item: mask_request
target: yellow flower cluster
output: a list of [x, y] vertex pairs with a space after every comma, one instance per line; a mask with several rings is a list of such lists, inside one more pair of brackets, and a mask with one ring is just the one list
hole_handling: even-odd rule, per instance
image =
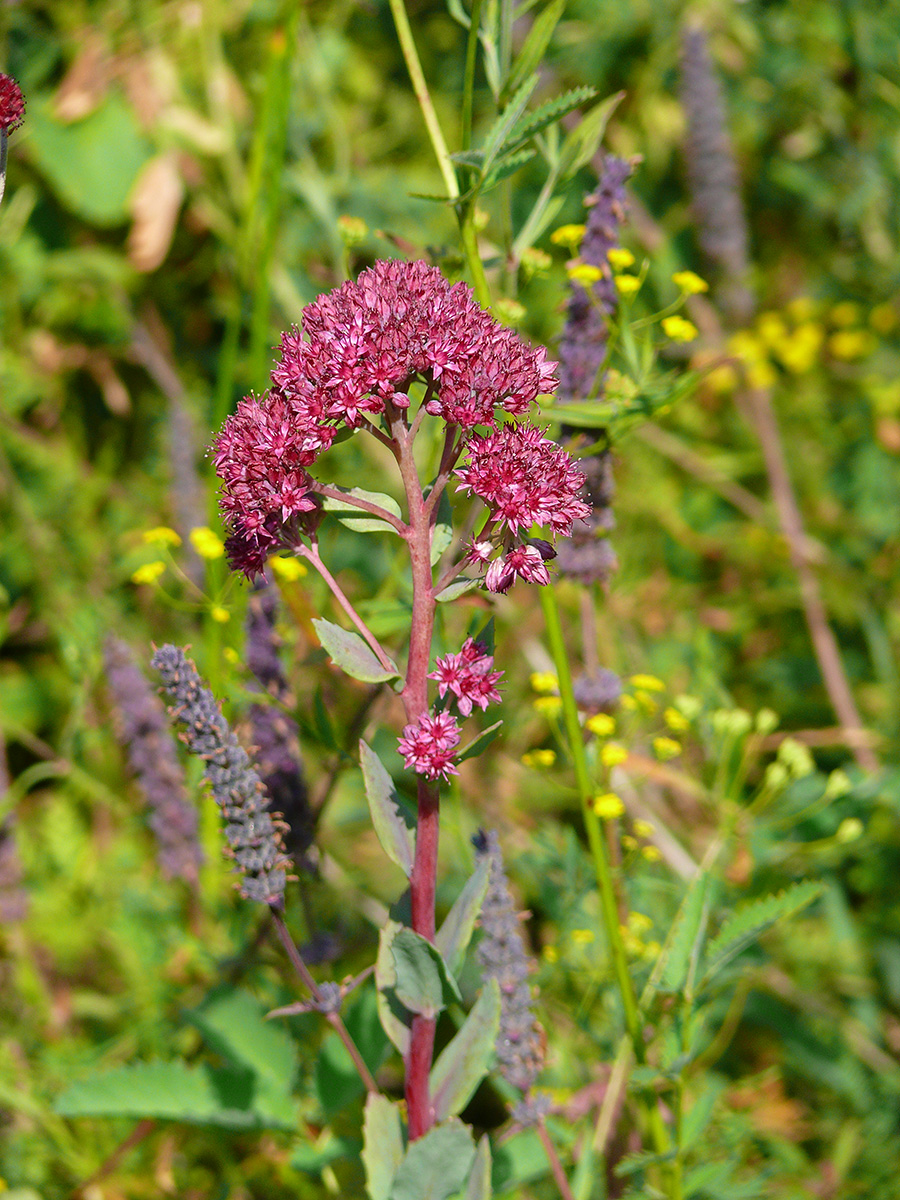
[[542, 672], [533, 672], [530, 676], [529, 682], [532, 689], [540, 694], [550, 694], [558, 691], [559, 684], [557, 676], [553, 673], [548, 671]]
[[534, 769], [548, 768], [554, 765], [556, 761], [556, 752], [551, 749], [538, 748], [522, 755], [521, 761], [524, 766]]
[[692, 342], [699, 336], [699, 332], [694, 324], [679, 314], [675, 314], [665, 318], [661, 322], [664, 333], [673, 341], [682, 342]]
[[633, 296], [640, 289], [641, 281], [638, 277], [626, 274], [623, 274], [614, 276], [615, 285], [621, 296]]
[[213, 560], [221, 557], [224, 553], [224, 542], [209, 528], [204, 526], [192, 529], [189, 534], [189, 539], [193, 547], [199, 556], [208, 560]]
[[566, 268], [569, 280], [587, 288], [604, 277], [602, 269], [592, 264], [584, 263], [575, 263]]
[[686, 270], [685, 271], [677, 272], [672, 275], [672, 280], [684, 295], [688, 295], [704, 293], [709, 290], [709, 286], [707, 282], [692, 271]]
[[282, 557], [274, 556], [268, 559], [267, 564], [274, 574], [286, 582], [293, 582], [307, 575], [309, 570], [304, 563], [293, 557]]
[[558, 228], [551, 233], [550, 240], [552, 244], [568, 248], [573, 254], [577, 252], [585, 232], [585, 226], [581, 224], [568, 224]]

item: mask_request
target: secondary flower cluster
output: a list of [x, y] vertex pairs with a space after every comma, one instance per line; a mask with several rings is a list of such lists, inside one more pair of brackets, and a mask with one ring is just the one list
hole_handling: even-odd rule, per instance
[[463, 716], [470, 715], [475, 704], [485, 711], [489, 703], [499, 702], [500, 694], [495, 686], [505, 672], [492, 670], [494, 658], [486, 652], [484, 645], [475, 641], [469, 636], [458, 654], [449, 654], [436, 660], [436, 669], [427, 677], [438, 682], [440, 697], [444, 697], [448, 690], [456, 697], [457, 705]]
[[226, 546], [232, 566], [252, 578], [263, 570], [267, 556], [281, 546], [290, 546], [309, 525], [316, 507], [307, 470], [343, 426], [353, 429], [388, 410], [409, 407], [408, 387], [417, 379], [426, 383], [425, 411], [463, 429], [495, 425], [498, 409], [515, 416], [525, 413], [538, 395], [556, 388], [555, 364], [546, 361], [544, 348], [530, 348], [477, 304], [469, 288], [461, 282], [451, 286], [438, 269], [421, 262], [383, 261], [311, 304], [303, 312], [302, 327], [283, 334], [280, 359], [272, 373], [272, 389], [261, 398], [247, 397], [223, 427], [214, 444], [216, 471], [222, 481], [221, 510], [231, 533]]
[[0, 73], [0, 131], [8, 133], [13, 131], [21, 125], [24, 117], [25, 103], [21, 89], [15, 80], [9, 75]]
[[458, 773], [453, 761], [454, 753], [461, 737], [456, 718], [450, 713], [446, 711], [436, 714], [425, 712], [415, 724], [411, 723], [406, 726], [399, 741], [399, 749], [404, 758], [405, 766], [432, 780]]

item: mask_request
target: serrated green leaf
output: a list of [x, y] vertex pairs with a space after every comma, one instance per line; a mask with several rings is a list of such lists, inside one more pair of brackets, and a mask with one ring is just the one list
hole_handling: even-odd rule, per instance
[[[322, 500], [322, 506], [325, 511], [338, 515], [341, 524], [350, 529], [359, 532], [388, 532], [396, 534], [396, 529], [389, 523], [375, 516], [364, 513], [349, 502], [325, 496]], [[377, 505], [399, 519], [401, 515], [401, 508], [394, 498], [387, 494], [368, 491], [360, 488], [338, 489], [348, 497], [357, 497]]]
[[339, 667], [352, 677], [365, 682], [384, 682], [399, 676], [399, 672], [392, 662], [390, 670], [386, 670], [360, 635], [346, 630], [339, 626], [322, 618], [313, 618], [312, 622], [323, 647], [335, 663]]
[[486, 894], [490, 876], [490, 860], [485, 857], [480, 861], [451, 908], [435, 937], [435, 943], [454, 976], [459, 972]]
[[297, 1052], [295, 1043], [285, 1029], [266, 1019], [267, 1009], [248, 993], [226, 985], [212, 993], [188, 1018], [200, 1031], [211, 1048], [235, 1064], [248, 1067], [261, 1079], [268, 1080], [273, 1087], [289, 1094], [297, 1066]]
[[681, 991], [685, 985], [692, 962], [696, 962], [704, 934], [708, 915], [707, 896], [709, 881], [708, 873], [704, 871], [696, 875], [676, 915], [671, 934], [662, 952], [665, 962], [659, 987], [661, 991], [674, 992]]
[[523, 82], [487, 133], [480, 149], [483, 155], [482, 175], [486, 176], [491, 166], [507, 139], [511, 131], [520, 119], [531, 96], [538, 83], [538, 75], [534, 72]]
[[150, 1118], [216, 1126], [229, 1129], [294, 1128], [297, 1119], [289, 1097], [262, 1094], [251, 1071], [188, 1066], [181, 1062], [164, 1063], [141, 1063], [96, 1075], [72, 1085], [57, 1098], [54, 1110], [65, 1117], [96, 1116]]
[[504, 85], [504, 93], [508, 95], [513, 93], [530, 74], [538, 69], [557, 25], [565, 8], [566, 0], [552, 0], [535, 19], [511, 67], [509, 75]]
[[620, 1178], [626, 1178], [651, 1166], [661, 1165], [673, 1161], [676, 1156], [675, 1149], [661, 1154], [648, 1151], [640, 1151], [625, 1156], [614, 1168], [614, 1174]]
[[365, 790], [375, 831], [384, 851], [393, 862], [402, 869], [408, 878], [411, 874], [415, 850], [415, 833], [405, 822], [398, 804], [396, 792], [390, 775], [376, 754], [364, 741], [360, 740], [360, 759], [364, 778]]
[[404, 1155], [404, 1147], [399, 1108], [386, 1097], [371, 1092], [366, 1100], [364, 1123], [364, 1141], [362, 1159], [366, 1175], [366, 1186], [369, 1200], [388, 1200], [395, 1176]]
[[441, 1053], [431, 1072], [429, 1086], [429, 1094], [434, 1107], [436, 1120], [441, 1121], [462, 1111], [493, 1062], [500, 1019], [500, 991], [496, 979], [489, 979], [460, 1029]]
[[818, 898], [823, 890], [823, 885], [810, 879], [798, 883], [779, 893], [770, 895], [742, 905], [725, 923], [708, 947], [706, 956], [704, 982], [708, 982], [729, 960], [737, 955], [777, 922], [800, 911]]
[[506, 144], [501, 149], [500, 154], [511, 153], [552, 124], [597, 95], [597, 89], [591, 86], [581, 86], [545, 102], [531, 112], [525, 114], [511, 132]]
[[436, 946], [409, 928], [403, 927], [392, 938], [390, 949], [393, 958], [396, 981], [394, 988], [397, 997], [408, 1011], [433, 1018], [452, 1000], [460, 1001], [461, 997], [458, 986]]
[[422, 1137], [411, 1143], [394, 1179], [390, 1200], [445, 1200], [460, 1188], [468, 1176], [475, 1154], [475, 1146], [470, 1132], [458, 1119], [454, 1118], [444, 1124], [436, 1125]]
[[457, 763], [478, 755], [498, 736], [503, 725], [503, 720], [499, 720], [480, 733], [460, 751], [456, 757]]
[[532, 148], [526, 148], [504, 156], [496, 162], [491, 170], [485, 178], [479, 190], [483, 194], [514, 173], [527, 162], [534, 158], [536, 151]]
[[408, 1052], [411, 1017], [396, 995], [397, 975], [392, 952], [393, 940], [404, 926], [395, 920], [389, 920], [380, 932], [375, 968], [378, 1014], [384, 1032], [403, 1057]]
[[491, 1200], [491, 1174], [492, 1162], [489, 1136], [484, 1134], [478, 1144], [475, 1157], [466, 1186], [465, 1200]]
[[558, 169], [560, 183], [570, 178], [594, 156], [605, 132], [606, 126], [610, 117], [625, 95], [624, 91], [612, 95], [601, 101], [592, 108], [566, 137], [561, 148]]
[[449, 156], [454, 163], [461, 165], [469, 166], [480, 170], [484, 160], [484, 154], [482, 150], [471, 150], [453, 153]]

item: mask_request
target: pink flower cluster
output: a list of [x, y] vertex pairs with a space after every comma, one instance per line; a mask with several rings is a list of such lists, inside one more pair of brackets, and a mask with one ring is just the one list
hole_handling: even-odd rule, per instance
[[[531, 539], [509, 546], [534, 524], [546, 525], [554, 538], [557, 534], [570, 535], [573, 523], [588, 516], [592, 509], [578, 497], [584, 483], [584, 476], [567, 453], [532, 424], [525, 422], [517, 425], [510, 423], [485, 435], [472, 435], [468, 440], [466, 462], [454, 472], [465, 490], [480, 497], [490, 509], [489, 526], [498, 526], [507, 552], [488, 566], [485, 583], [489, 591], [505, 593], [517, 575], [529, 582], [548, 584], [550, 576], [544, 563], [556, 554], [549, 543]], [[492, 541], [478, 540], [469, 550], [468, 561], [475, 563], [488, 564], [493, 548]]]
[[495, 686], [505, 672], [492, 670], [494, 660], [481, 643], [477, 643], [469, 636], [458, 654], [449, 654], [436, 660], [436, 669], [427, 677], [438, 682], [439, 694], [443, 698], [449, 690], [456, 698], [460, 713], [464, 716], [470, 715], [475, 704], [485, 711], [489, 703], [500, 702], [500, 693]]
[[460, 732], [456, 718], [447, 711], [435, 714], [426, 711], [415, 724], [407, 724], [399, 741], [399, 749], [404, 758], [405, 766], [425, 775], [430, 781], [441, 777], [447, 779], [449, 775], [458, 773], [453, 762], [454, 752], [460, 740]]
[[0, 73], [0, 130], [10, 133], [22, 124], [25, 108], [25, 101], [21, 90], [15, 79], [6, 74]]
[[514, 332], [502, 326], [477, 304], [469, 287], [461, 282], [451, 286], [438, 269], [423, 262], [381, 261], [329, 294], [321, 296], [304, 310], [302, 324], [307, 342], [296, 329], [282, 336], [281, 359], [272, 372], [273, 383], [292, 403], [305, 410], [313, 408], [320, 422], [358, 425], [364, 417], [383, 413], [389, 400], [399, 407], [408, 406], [407, 388], [419, 377], [431, 383], [426, 409], [431, 414], [467, 428], [494, 423], [498, 406], [511, 414], [524, 414], [539, 394], [556, 388], [555, 363], [545, 361], [544, 348], [528, 348]]

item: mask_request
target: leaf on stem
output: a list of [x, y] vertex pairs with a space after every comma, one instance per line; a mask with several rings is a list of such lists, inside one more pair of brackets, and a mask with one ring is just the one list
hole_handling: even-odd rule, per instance
[[660, 990], [673, 993], [680, 992], [685, 986], [692, 962], [696, 961], [705, 931], [708, 913], [707, 898], [710, 875], [704, 871], [696, 875], [676, 915], [672, 932], [662, 953], [665, 963], [660, 984]]
[[312, 622], [320, 639], [321, 644], [337, 666], [353, 678], [370, 683], [384, 682], [399, 676], [399, 672], [392, 662], [390, 671], [384, 668], [362, 637], [322, 618], [313, 618]]
[[500, 993], [497, 979], [488, 980], [479, 997], [459, 1031], [441, 1053], [431, 1072], [429, 1086], [429, 1094], [434, 1108], [436, 1120], [441, 1121], [462, 1111], [493, 1063], [500, 1020]]
[[512, 94], [529, 75], [538, 69], [551, 40], [554, 31], [564, 11], [566, 0], [552, 0], [535, 19], [512, 65], [503, 89], [504, 97]]
[[403, 1057], [407, 1054], [409, 1045], [411, 1017], [396, 995], [397, 974], [391, 947], [396, 936], [405, 927], [396, 921], [390, 919], [382, 929], [379, 936], [379, 946], [375, 967], [375, 974], [378, 1015], [385, 1033]]
[[434, 597], [439, 603], [447, 603], [480, 586], [482, 581], [478, 578], [472, 578], [460, 575], [453, 580]]
[[394, 988], [396, 996], [408, 1011], [429, 1018], [435, 1017], [451, 1001], [461, 1002], [459, 988], [436, 946], [409, 928], [401, 927], [394, 936], [390, 946], [396, 981]]
[[499, 720], [480, 733], [460, 751], [456, 757], [456, 762], [461, 762], [469, 758], [479, 755], [498, 735], [504, 723], [503, 720]]
[[366, 1187], [369, 1200], [388, 1200], [396, 1173], [404, 1155], [401, 1119], [398, 1107], [382, 1094], [370, 1093], [366, 1101], [363, 1131], [364, 1139], [362, 1158], [366, 1176]]
[[411, 1143], [395, 1177], [389, 1200], [445, 1200], [460, 1189], [469, 1174], [476, 1152], [470, 1131], [460, 1120], [454, 1118], [444, 1124], [436, 1125], [422, 1137]]
[[[391, 524], [373, 515], [364, 513], [349, 500], [345, 501], [331, 497], [323, 497], [322, 504], [325, 511], [339, 514], [340, 523], [357, 532], [383, 532], [398, 533]], [[358, 497], [380, 507], [399, 519], [402, 515], [400, 507], [394, 498], [387, 494], [367, 491], [359, 487], [349, 489], [338, 489], [348, 497]]]
[[484, 856], [480, 861], [447, 915], [436, 935], [435, 943], [452, 973], [456, 975], [460, 970], [480, 912], [490, 879], [490, 860]]
[[605, 132], [608, 120], [624, 96], [625, 92], [618, 92], [599, 102], [586, 114], [575, 128], [569, 132], [564, 141], [560, 152], [559, 169], [559, 182], [564, 182], [570, 178], [593, 157]]
[[741, 906], [725, 923], [708, 947], [705, 966], [704, 984], [709, 982], [722, 967], [777, 922], [800, 911], [818, 898], [824, 889], [822, 884], [810, 879], [798, 883], [777, 894], [766, 896]]
[[386, 854], [410, 878], [415, 850], [415, 833], [405, 822], [398, 804], [396, 791], [390, 775], [373, 750], [361, 739], [360, 744], [360, 758], [364, 779], [366, 794], [375, 832]]
[[465, 1200], [491, 1200], [492, 1193], [491, 1178], [492, 1159], [489, 1136], [485, 1133], [479, 1141], [475, 1157], [466, 1186]]

